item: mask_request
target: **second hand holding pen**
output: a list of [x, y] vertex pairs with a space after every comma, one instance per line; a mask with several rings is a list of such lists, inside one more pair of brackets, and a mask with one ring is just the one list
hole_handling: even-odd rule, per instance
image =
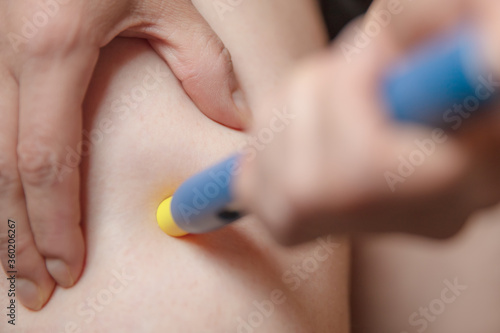
[[[388, 72], [381, 84], [383, 97], [394, 121], [419, 123], [430, 126], [446, 126], [445, 111], [455, 104], [461, 104], [470, 97], [477, 95], [477, 89], [487, 77], [477, 42], [471, 30], [461, 30], [452, 36], [443, 36], [424, 44], [415, 52]], [[233, 190], [233, 179], [237, 176], [240, 156], [234, 155], [229, 158], [189, 178], [175, 191], [174, 195], [161, 203], [157, 212], [157, 218], [160, 228], [169, 235], [177, 237], [190, 233], [197, 234], [209, 232], [225, 226], [239, 219], [245, 214], [236, 208]], [[493, 99], [493, 93], [478, 102], [482, 105]]]

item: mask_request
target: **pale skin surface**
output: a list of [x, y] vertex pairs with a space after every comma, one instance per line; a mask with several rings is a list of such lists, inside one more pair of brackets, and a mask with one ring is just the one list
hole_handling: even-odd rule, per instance
[[[455, 237], [447, 241], [433, 241], [420, 238], [398, 235], [365, 237], [355, 242], [354, 254], [353, 305], [353, 332], [358, 333], [387, 332], [463, 333], [477, 332], [486, 333], [496, 333], [500, 331], [500, 268], [498, 261], [500, 254], [500, 206], [480, 213], [471, 219], [465, 229]], [[456, 278], [461, 288], [456, 294], [444, 291], [447, 287], [444, 281], [454, 282]], [[425, 320], [420, 308], [428, 308], [429, 320]], [[439, 302], [444, 299], [447, 303], [442, 314]], [[413, 322], [408, 321], [414, 312]]]
[[[217, 122], [239, 129], [249, 113], [233, 72], [229, 53], [215, 33], [195, 8], [191, 0], [42, 0], [0, 1], [0, 107], [2, 118], [0, 125], [0, 209], [3, 219], [13, 218], [17, 220], [18, 244], [20, 248], [18, 259], [18, 298], [23, 305], [33, 310], [39, 310], [48, 299], [56, 284], [65, 287], [72, 287], [81, 274], [85, 255], [79, 200], [80, 184], [79, 172], [74, 172], [61, 179], [57, 174], [57, 165], [64, 162], [67, 145], [75, 147], [82, 135], [82, 105], [101, 48], [118, 36], [147, 38], [181, 83], [187, 94], [204, 114]], [[7, 246], [6, 225], [0, 223], [0, 249]], [[0, 258], [8, 271], [5, 251], [0, 251]]]
[[[275, 305], [274, 313], [257, 323], [258, 332], [348, 332], [348, 289], [349, 245], [347, 241], [326, 239], [339, 244], [322, 246], [316, 242], [293, 249], [279, 247], [259, 222], [251, 218], [214, 234], [176, 239], [166, 236], [156, 225], [155, 214], [157, 205], [190, 175], [234, 151], [245, 139], [244, 135], [214, 122], [199, 112], [161, 59], [145, 41], [119, 38], [103, 50], [84, 108], [85, 130], [101, 129], [102, 138], [97, 137], [91, 155], [84, 159], [82, 175], [82, 204], [87, 253], [84, 273], [75, 287], [68, 290], [57, 287], [49, 303], [40, 312], [31, 312], [17, 304], [16, 328], [7, 324], [4, 315], [0, 325], [1, 332], [166, 332], [238, 332], [238, 317], [246, 321], [256, 310], [254, 303], [273, 299], [273, 290], [278, 290], [282, 303]], [[194, 2], [230, 50], [236, 71], [252, 109], [257, 110], [285, 72], [298, 58], [323, 46], [326, 38], [314, 1], [275, 1], [244, 2], [220, 19], [210, 2]], [[130, 105], [129, 112], [111, 112], [111, 105], [124, 106], [121, 95], [140, 94], [140, 90], [148, 92], [141, 101]], [[2, 309], [8, 304], [6, 279], [0, 279]], [[164, 73], [158, 85], [148, 75], [148, 68]]]

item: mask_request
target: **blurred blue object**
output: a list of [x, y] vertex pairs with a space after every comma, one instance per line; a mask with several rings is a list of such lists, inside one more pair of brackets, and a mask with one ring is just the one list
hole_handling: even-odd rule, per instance
[[424, 44], [402, 62], [398, 64], [389, 71], [382, 84], [384, 97], [393, 118], [398, 121], [440, 126], [445, 124], [444, 117], [445, 112], [457, 104], [462, 105], [467, 98], [475, 98], [482, 103], [487, 103], [494, 95], [481, 99], [477, 98], [477, 88], [485, 85], [480, 81], [488, 78], [481, 55], [481, 51], [472, 29], [461, 29], [452, 36], [442, 36]]

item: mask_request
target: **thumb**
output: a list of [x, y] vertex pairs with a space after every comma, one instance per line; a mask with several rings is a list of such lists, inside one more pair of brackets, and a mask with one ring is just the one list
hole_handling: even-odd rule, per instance
[[246, 128], [250, 117], [250, 112], [243, 93], [240, 88], [233, 69], [230, 53], [225, 47], [223, 43], [190, 1], [182, 0], [170, 8], [167, 15], [162, 15], [157, 25], [163, 28], [155, 33], [157, 40], [150, 40], [152, 45], [168, 64], [175, 75], [181, 83], [186, 92], [201, 111], [208, 117], [227, 126], [239, 129]]

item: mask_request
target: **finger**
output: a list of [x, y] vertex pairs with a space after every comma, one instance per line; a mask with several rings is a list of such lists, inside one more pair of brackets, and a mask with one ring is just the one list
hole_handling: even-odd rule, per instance
[[178, 1], [175, 8], [169, 8], [170, 14], [160, 21], [161, 31], [156, 33], [159, 40], [151, 41], [152, 45], [165, 60], [181, 83], [187, 93], [202, 112], [210, 118], [227, 126], [239, 129], [245, 128], [250, 117], [250, 113], [243, 93], [238, 84], [233, 68], [230, 54], [223, 43], [193, 5], [190, 1]]
[[97, 52], [82, 45], [75, 48], [71, 53], [63, 55], [58, 54], [36, 58], [28, 61], [23, 68], [21, 79], [19, 142], [18, 150], [19, 168], [27, 202], [29, 220], [38, 250], [46, 259], [47, 270], [62, 287], [72, 286], [77, 280], [82, 270], [84, 255], [84, 245], [82, 231], [80, 227], [79, 192], [79, 161], [73, 161], [71, 151], [81, 155], [81, 106], [97, 56]]
[[[327, 130], [324, 121], [323, 105], [324, 101], [320, 93], [325, 82], [324, 77], [320, 74], [325, 65], [323, 59], [319, 56], [304, 63], [296, 69], [286, 92], [287, 108], [295, 117], [286, 128], [285, 135], [273, 145], [275, 153], [271, 152], [268, 154], [269, 160], [274, 161], [272, 168], [268, 167], [268, 173], [276, 175], [277, 181], [271, 183], [274, 192], [266, 191], [275, 199], [260, 203], [266, 209], [268, 221], [278, 227], [278, 240], [283, 244], [291, 245], [311, 239], [311, 233], [314, 228], [314, 216], [318, 206], [318, 199], [321, 195], [325, 164], [325, 152], [328, 148], [327, 133], [333, 129], [331, 125]], [[278, 203], [282, 212], [273, 210], [274, 202]], [[273, 160], [273, 155], [280, 156]]]
[[15, 291], [21, 303], [32, 310], [39, 310], [48, 300], [54, 287], [54, 281], [46, 270], [44, 258], [38, 252], [35, 245], [27, 216], [23, 190], [17, 167], [17, 160], [16, 151], [18, 131], [18, 84], [7, 71], [0, 69], [0, 81], [2, 85], [0, 92], [0, 111], [2, 118], [0, 125], [0, 208], [1, 219], [0, 224], [0, 258], [4, 269], [8, 277], [15, 274]]
[[[444, 132], [417, 126], [393, 125], [386, 120], [388, 114], [384, 109], [377, 87], [381, 68], [389, 63], [392, 55], [388, 55], [387, 39], [376, 41], [370, 52], [364, 52], [358, 56], [356, 66], [338, 68], [335, 78], [343, 87], [336, 87], [335, 91], [342, 92], [342, 88], [346, 89], [338, 100], [349, 112], [340, 122], [354, 134], [348, 141], [353, 149], [346, 155], [340, 158], [354, 157], [354, 162], [337, 188], [343, 191], [325, 198], [337, 197], [336, 204], [338, 209], [331, 211], [329, 216], [336, 216], [335, 223], [330, 223], [331, 231], [351, 231], [368, 230], [417, 232], [415, 228], [404, 219], [404, 213], [414, 215], [416, 203], [421, 205], [417, 211], [428, 210], [432, 202], [447, 202], [453, 193], [463, 193], [461, 178], [464, 174], [469, 158], [451, 137], [443, 138]], [[419, 234], [444, 234], [443, 229], [439, 230], [431, 224], [419, 223]], [[344, 56], [338, 49], [333, 52], [340, 58]], [[396, 211], [404, 212], [398, 216], [394, 216]], [[337, 165], [346, 167], [340, 160]], [[423, 144], [426, 148], [425, 153], [421, 148]], [[339, 172], [330, 174], [338, 176]], [[335, 182], [330, 180], [329, 185]]]
[[314, 96], [320, 83], [313, 81], [315, 73], [310, 66], [303, 66], [295, 74], [282, 92], [276, 93], [267, 109], [275, 111], [264, 114], [260, 112], [256, 122], [256, 126], [252, 129], [251, 140], [257, 143], [253, 144], [254, 151], [259, 150], [258, 154], [247, 154], [242, 172], [237, 181], [237, 189], [238, 197], [245, 207], [257, 215], [265, 224], [277, 240], [283, 244], [293, 244], [305, 238], [308, 231], [304, 224], [294, 223], [299, 220], [296, 215], [301, 215], [313, 205], [309, 200], [314, 194], [314, 186], [317, 186], [318, 168], [322, 154], [322, 148], [320, 140], [321, 134], [317, 132], [319, 119], [316, 100]]
[[425, 0], [414, 2], [408, 2], [400, 6], [397, 10], [393, 9], [393, 5], [392, 1], [386, 0], [376, 2], [370, 8], [364, 20], [365, 29], [371, 24], [374, 24], [383, 12], [387, 13], [390, 17], [390, 23], [382, 31], [382, 36], [389, 36], [395, 47], [402, 51], [412, 48], [418, 43], [432, 35], [446, 30], [455, 28], [458, 23], [470, 16], [469, 7], [470, 9], [472, 1], [464, 0], [445, 0], [437, 2], [432, 0]]

